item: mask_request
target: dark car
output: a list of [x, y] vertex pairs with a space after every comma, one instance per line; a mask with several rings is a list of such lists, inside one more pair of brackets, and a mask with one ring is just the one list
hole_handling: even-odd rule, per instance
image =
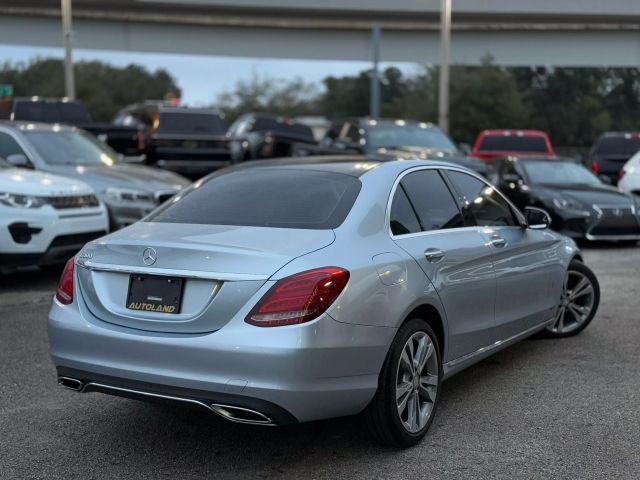
[[597, 141], [593, 146], [589, 154], [589, 166], [592, 172], [597, 175], [605, 178], [613, 184], [617, 184], [621, 170], [624, 165], [636, 152], [640, 151], [640, 133], [628, 132], [605, 132]]
[[577, 239], [623, 241], [636, 242], [640, 237], [640, 200], [621, 192], [614, 187], [605, 184], [582, 165], [568, 159], [553, 157], [506, 157], [493, 160], [494, 174], [494, 183], [520, 208], [531, 206], [542, 208], [550, 213], [552, 220], [552, 228], [566, 235]]
[[58, 123], [77, 127], [89, 132], [108, 145], [119, 154], [135, 160], [141, 160], [145, 152], [144, 133], [134, 126], [120, 126], [107, 123], [93, 122], [88, 110], [82, 102], [76, 100], [72, 101], [62, 98], [18, 97], [4, 104], [0, 111], [0, 118], [16, 121], [53, 124]]
[[315, 145], [316, 141], [310, 127], [287, 117], [282, 117], [266, 114], [249, 113], [241, 116], [230, 126], [228, 136], [232, 159], [235, 163], [249, 160], [282, 157], [286, 157], [291, 155], [296, 145]]
[[400, 119], [383, 119], [355, 118], [334, 123], [328, 131], [326, 136], [317, 147], [298, 146], [294, 154], [302, 156], [307, 155], [336, 155], [353, 154], [380, 157], [388, 157], [396, 159], [443, 160], [469, 168], [486, 177], [488, 170], [484, 163], [474, 158], [468, 157], [461, 153], [453, 141], [436, 126], [430, 123], [409, 121]]
[[118, 113], [114, 120], [117, 125], [134, 125], [144, 130], [146, 139], [146, 163], [179, 173], [190, 178], [198, 178], [231, 163], [226, 136], [227, 127], [222, 114], [214, 109], [179, 107], [167, 105], [161, 102], [148, 102], [129, 106]]

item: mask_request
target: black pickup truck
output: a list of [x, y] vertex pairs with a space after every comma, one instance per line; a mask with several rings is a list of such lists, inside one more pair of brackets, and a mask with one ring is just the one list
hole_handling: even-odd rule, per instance
[[464, 155], [449, 137], [433, 124], [399, 119], [383, 119], [356, 118], [333, 123], [326, 135], [318, 145], [309, 145], [295, 144], [292, 156], [323, 155], [341, 155], [348, 154], [372, 156], [385, 158], [416, 159], [434, 159], [446, 161], [471, 169], [484, 176], [488, 177], [488, 166], [481, 161]]
[[146, 163], [179, 173], [191, 179], [196, 179], [222, 167], [228, 166], [231, 162], [226, 134], [227, 128], [222, 114], [214, 109], [166, 105], [164, 102], [150, 101], [144, 103], [131, 105], [119, 112], [113, 122], [119, 125], [135, 125], [143, 131], [147, 140], [146, 151]]
[[250, 113], [240, 116], [231, 126], [227, 134], [232, 159], [234, 163], [250, 160], [291, 156], [293, 150], [303, 145], [313, 146], [317, 143], [310, 127], [296, 122], [288, 118], [265, 114]]
[[108, 123], [93, 122], [85, 106], [79, 101], [69, 101], [65, 99], [33, 97], [17, 97], [0, 110], [0, 116], [11, 120], [44, 123], [58, 123], [78, 127], [91, 133], [119, 153], [126, 157], [142, 159], [145, 148], [144, 133], [133, 126], [119, 126]]

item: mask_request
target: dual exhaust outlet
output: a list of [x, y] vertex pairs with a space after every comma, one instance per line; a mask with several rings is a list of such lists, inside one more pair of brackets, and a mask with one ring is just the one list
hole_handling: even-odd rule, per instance
[[63, 376], [58, 378], [58, 383], [65, 388], [78, 392], [100, 391], [117, 395], [124, 393], [137, 395], [142, 397], [162, 399], [170, 401], [176, 401], [203, 407], [209, 411], [214, 413], [227, 420], [237, 423], [267, 426], [275, 426], [276, 424], [270, 417], [262, 413], [248, 408], [214, 403], [209, 404], [203, 401], [183, 397], [179, 397], [137, 390], [120, 387], [94, 382], [84, 382], [78, 379], [70, 377]]

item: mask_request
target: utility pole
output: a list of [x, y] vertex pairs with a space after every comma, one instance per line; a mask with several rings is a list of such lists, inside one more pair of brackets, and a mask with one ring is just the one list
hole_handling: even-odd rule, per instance
[[381, 29], [380, 23], [374, 22], [372, 26], [371, 38], [372, 48], [372, 59], [373, 65], [370, 82], [370, 114], [371, 118], [376, 119], [380, 117], [380, 87], [379, 64], [380, 51]]
[[449, 130], [449, 75], [450, 53], [451, 27], [451, 0], [441, 0], [440, 62], [439, 77], [439, 98], [438, 119], [439, 127], [447, 134]]
[[72, 0], [61, 0], [63, 34], [63, 41], [65, 53], [64, 62], [65, 95], [65, 96], [71, 100], [75, 100], [75, 84], [72, 53]]

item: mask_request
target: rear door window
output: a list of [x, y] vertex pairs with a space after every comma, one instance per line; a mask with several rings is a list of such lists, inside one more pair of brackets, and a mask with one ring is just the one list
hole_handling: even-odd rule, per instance
[[160, 112], [158, 129], [156, 130], [160, 133], [200, 134], [215, 135], [222, 135], [226, 133], [226, 125], [223, 119], [218, 114], [183, 112]]
[[277, 134], [287, 135], [314, 140], [313, 132], [309, 126], [293, 122], [286, 119], [282, 119], [266, 117], [255, 117], [251, 130], [261, 132], [270, 131]]
[[621, 137], [611, 137], [600, 139], [596, 148], [596, 153], [603, 155], [612, 155], [631, 156], [640, 150], [640, 138], [636, 137], [630, 137], [628, 138], [620, 136]]
[[421, 228], [418, 219], [402, 185], [398, 185], [392, 203], [390, 213], [390, 227], [393, 235], [400, 235], [420, 232]]
[[464, 222], [462, 216], [454, 197], [437, 170], [422, 170], [407, 174], [402, 180], [401, 184], [419, 220], [421, 231], [427, 231], [464, 227]]
[[547, 153], [548, 149], [544, 137], [533, 136], [503, 135], [505, 136], [490, 135], [483, 138], [478, 149], [480, 151], [511, 151], [537, 153]]
[[361, 187], [360, 181], [353, 176], [331, 172], [311, 171], [292, 169], [260, 167], [222, 173], [212, 176], [197, 188], [191, 188], [177, 197], [177, 201], [166, 204], [148, 218], [149, 222], [206, 224], [311, 229], [334, 229], [342, 223], [351, 209]]

